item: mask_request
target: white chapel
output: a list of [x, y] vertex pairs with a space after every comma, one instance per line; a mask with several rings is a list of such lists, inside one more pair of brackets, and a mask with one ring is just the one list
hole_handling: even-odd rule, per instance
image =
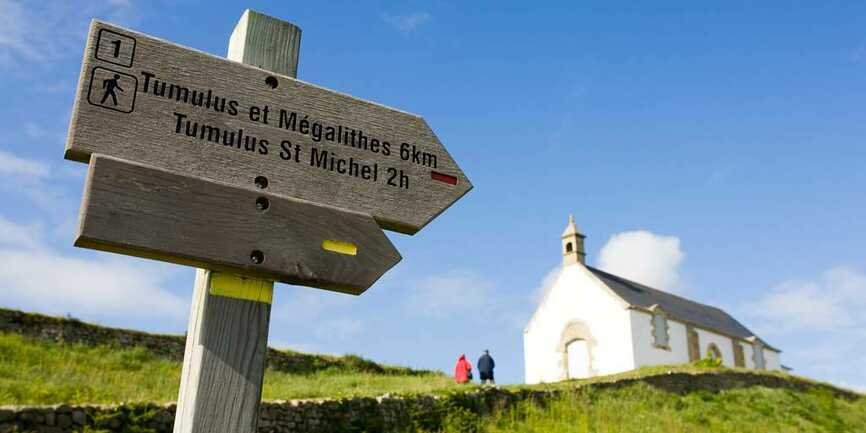
[[530, 384], [619, 373], [644, 366], [685, 363], [708, 357], [720, 358], [723, 366], [781, 370], [780, 351], [769, 345], [723, 310], [696, 302], [613, 275], [586, 265], [583, 235], [570, 217], [562, 237], [563, 266], [556, 280], [547, 292], [524, 330], [525, 381]]

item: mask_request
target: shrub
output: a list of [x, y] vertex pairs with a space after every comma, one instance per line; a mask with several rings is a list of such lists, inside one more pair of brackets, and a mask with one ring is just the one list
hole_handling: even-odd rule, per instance
[[722, 362], [721, 358], [716, 358], [709, 356], [704, 358], [697, 361], [693, 362], [693, 365], [699, 368], [719, 368], [722, 366]]

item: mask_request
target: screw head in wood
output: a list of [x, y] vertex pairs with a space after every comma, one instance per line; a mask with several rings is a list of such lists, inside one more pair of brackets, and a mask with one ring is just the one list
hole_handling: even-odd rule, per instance
[[265, 197], [260, 197], [256, 199], [256, 206], [257, 210], [262, 211], [266, 211], [269, 207], [269, 200]]
[[251, 253], [250, 258], [251, 262], [255, 264], [259, 264], [263, 263], [264, 259], [264, 255], [261, 251], [257, 250], [253, 250]]

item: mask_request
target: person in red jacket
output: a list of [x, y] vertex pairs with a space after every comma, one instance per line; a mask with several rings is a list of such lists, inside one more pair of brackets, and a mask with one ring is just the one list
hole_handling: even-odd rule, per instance
[[457, 383], [466, 383], [472, 381], [472, 365], [466, 359], [465, 354], [461, 354], [456, 364], [454, 376]]

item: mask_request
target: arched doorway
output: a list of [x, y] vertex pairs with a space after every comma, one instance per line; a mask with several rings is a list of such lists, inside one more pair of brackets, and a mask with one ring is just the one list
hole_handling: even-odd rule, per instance
[[722, 354], [720, 350], [714, 343], [710, 343], [707, 348], [707, 357], [713, 360], [718, 360], [719, 362], [723, 362], [722, 355]]
[[567, 323], [563, 329], [557, 346], [557, 350], [562, 356], [560, 363], [561, 369], [561, 379], [569, 379], [586, 378], [598, 375], [593, 365], [593, 353], [596, 346], [596, 342], [591, 333], [587, 324], [583, 322], [575, 320]]
[[572, 341], [566, 345], [567, 361], [567, 375], [568, 379], [577, 379], [590, 377], [590, 359], [589, 348], [586, 340], [580, 339]]

